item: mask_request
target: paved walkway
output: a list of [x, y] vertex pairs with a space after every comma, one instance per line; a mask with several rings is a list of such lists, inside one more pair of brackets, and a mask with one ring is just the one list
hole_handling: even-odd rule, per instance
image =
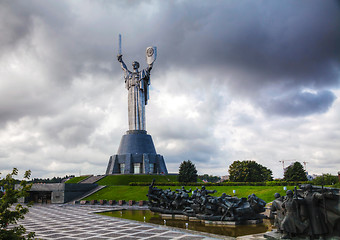
[[72, 239], [94, 239], [98, 240], [105, 239], [157, 239], [161, 240], [170, 239], [188, 239], [192, 240], [211, 239], [217, 239], [215, 238], [201, 235], [193, 234], [183, 231], [177, 231], [166, 227], [109, 217], [92, 213], [98, 211], [103, 211], [116, 208], [111, 206], [63, 205], [51, 205], [35, 205], [30, 208], [30, 212], [25, 215], [25, 219], [18, 222], [26, 228], [28, 232], [36, 232], [36, 238], [45, 239], [61, 239], [65, 240]]

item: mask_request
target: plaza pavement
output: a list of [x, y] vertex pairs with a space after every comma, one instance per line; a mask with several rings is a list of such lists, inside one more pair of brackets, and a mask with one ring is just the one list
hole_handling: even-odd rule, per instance
[[58, 205], [53, 204], [45, 205], [36, 205], [30, 208], [29, 213], [25, 215], [25, 219], [18, 222], [26, 228], [28, 232], [36, 232], [36, 238], [45, 239], [61, 239], [65, 240], [72, 239], [94, 239], [98, 240], [107, 239], [156, 239], [162, 240], [169, 239], [189, 239], [193, 240], [210, 239], [215, 238], [190, 233], [182, 231], [177, 231], [166, 227], [150, 224], [104, 216], [103, 215], [93, 214], [94, 212], [105, 211], [119, 207], [106, 206], [78, 205], [66, 205], [68, 204]]
[[[168, 227], [116, 218], [95, 214], [95, 212], [117, 209], [122, 208], [119, 206], [83, 205], [72, 205], [64, 204], [58, 205], [52, 204], [46, 205], [36, 205], [30, 208], [29, 213], [25, 215], [25, 219], [19, 221], [28, 231], [36, 233], [36, 238], [43, 239], [61, 239], [65, 240], [84, 239], [93, 239], [97, 240], [108, 239], [155, 239], [163, 240], [168, 239], [188, 239], [192, 240], [211, 239], [233, 239], [235, 238], [212, 235], [201, 235], [200, 233], [181, 230], [177, 230]], [[236, 239], [264, 239], [261, 235], [253, 236], [240, 237]], [[142, 207], [134, 207], [137, 208], [144, 208]]]

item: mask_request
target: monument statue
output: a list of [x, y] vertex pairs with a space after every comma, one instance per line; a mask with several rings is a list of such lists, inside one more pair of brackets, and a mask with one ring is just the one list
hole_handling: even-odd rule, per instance
[[[152, 69], [155, 59], [155, 56], [152, 61], [148, 61], [148, 67], [142, 71], [138, 71], [140, 65], [136, 60], [132, 64], [133, 70], [131, 71], [128, 69], [122, 58], [122, 54], [119, 53], [117, 57], [118, 63], [119, 61], [124, 72], [125, 86], [128, 90], [128, 112], [129, 130], [145, 130], [145, 107], [149, 98], [150, 73]], [[148, 47], [146, 51], [147, 58], [151, 58], [156, 55], [156, 47]]]
[[272, 203], [272, 204], [270, 208], [270, 219], [274, 219], [274, 225], [277, 229], [278, 232], [281, 233], [283, 232], [281, 228], [281, 223], [284, 217], [284, 210], [282, 206], [283, 202], [283, 199], [279, 193], [275, 193], [274, 195], [275, 199]]
[[321, 239], [334, 239], [333, 237], [340, 235], [340, 190], [335, 188], [330, 188], [315, 186], [308, 184], [304, 185], [299, 185], [300, 189], [295, 188], [294, 193], [290, 190], [286, 191], [286, 196], [282, 199], [278, 193], [275, 194], [276, 201], [274, 199], [271, 209], [271, 216], [275, 218], [274, 223], [278, 231], [264, 234], [266, 238], [275, 239], [291, 239], [298, 238]]
[[195, 189], [190, 197], [191, 189], [187, 190], [183, 187], [175, 191], [159, 189], [154, 186], [155, 180], [153, 180], [149, 187], [149, 190], [147, 196], [149, 201], [148, 203], [151, 211], [166, 214], [185, 215], [189, 217], [195, 217], [200, 220], [217, 221], [230, 221], [242, 223], [252, 220], [261, 221], [266, 216], [259, 214], [265, 211], [264, 207], [266, 202], [259, 198], [254, 194], [248, 196], [248, 198], [239, 198], [230, 196], [223, 193], [221, 197], [215, 197], [208, 194], [215, 193], [217, 190], [207, 190], [204, 185], [199, 189]]
[[148, 135], [146, 129], [145, 110], [149, 97], [150, 74], [157, 56], [157, 47], [148, 47], [146, 50], [146, 61], [148, 65], [145, 69], [139, 71], [140, 64], [136, 61], [132, 62], [132, 71], [129, 70], [123, 60], [121, 44], [121, 35], [119, 35], [119, 49], [117, 59], [121, 66], [124, 72], [125, 86], [128, 91], [128, 121], [129, 127], [127, 132], [122, 138], [116, 155], [111, 156], [107, 167], [106, 174], [168, 174], [163, 156], [156, 153], [156, 152], [151, 135]]
[[286, 197], [282, 204], [282, 208], [284, 209], [284, 216], [280, 225], [280, 226], [285, 234], [282, 238], [291, 238], [296, 235], [300, 233], [303, 233], [304, 231], [308, 226], [306, 222], [301, 221], [299, 212], [298, 203], [298, 199], [297, 197], [293, 197], [293, 191], [289, 190], [287, 190], [286, 195]]

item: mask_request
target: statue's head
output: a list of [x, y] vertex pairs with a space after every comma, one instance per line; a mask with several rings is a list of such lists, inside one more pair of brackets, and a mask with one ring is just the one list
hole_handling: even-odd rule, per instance
[[287, 190], [286, 194], [288, 197], [292, 197], [293, 195], [293, 191], [291, 190]]
[[140, 65], [139, 62], [135, 61], [132, 63], [133, 70], [134, 69], [138, 69]]
[[279, 193], [275, 193], [274, 195], [275, 199], [280, 198], [280, 194]]

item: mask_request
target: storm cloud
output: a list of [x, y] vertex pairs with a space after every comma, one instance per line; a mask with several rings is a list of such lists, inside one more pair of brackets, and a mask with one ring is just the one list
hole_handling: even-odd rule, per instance
[[[55, 1], [4, 1], [0, 3], [0, 155], [1, 171], [7, 171], [14, 166], [34, 170], [33, 176], [47, 176], [82, 173], [100, 174], [104, 172], [109, 157], [117, 151], [121, 135], [127, 130], [127, 98], [120, 67], [116, 60], [119, 32], [123, 38], [123, 57], [129, 68], [132, 61], [137, 60], [145, 67], [145, 47], [153, 45], [158, 47], [158, 58], [152, 71], [150, 101], [146, 109], [147, 129], [153, 137], [158, 152], [164, 156], [171, 172], [176, 172], [181, 161], [189, 159], [196, 163], [200, 173], [226, 175], [228, 166], [235, 160], [253, 159], [272, 169], [276, 177], [282, 175], [282, 170], [277, 165], [278, 160], [292, 158], [308, 162], [311, 172], [320, 173], [320, 165], [326, 166], [322, 171], [335, 173], [339, 166], [336, 159], [339, 154], [339, 146], [329, 146], [328, 141], [336, 142], [340, 140], [338, 123], [339, 119], [340, 27], [340, 5], [338, 1], [235, 1]], [[325, 134], [319, 140], [320, 132]]]
[[323, 113], [328, 111], [336, 97], [332, 92], [324, 90], [319, 92], [314, 93], [308, 92], [299, 92], [294, 94], [290, 94], [286, 96], [275, 98], [272, 99], [263, 103], [263, 105], [267, 111], [272, 113], [282, 115], [296, 117], [309, 115], [315, 113]]

